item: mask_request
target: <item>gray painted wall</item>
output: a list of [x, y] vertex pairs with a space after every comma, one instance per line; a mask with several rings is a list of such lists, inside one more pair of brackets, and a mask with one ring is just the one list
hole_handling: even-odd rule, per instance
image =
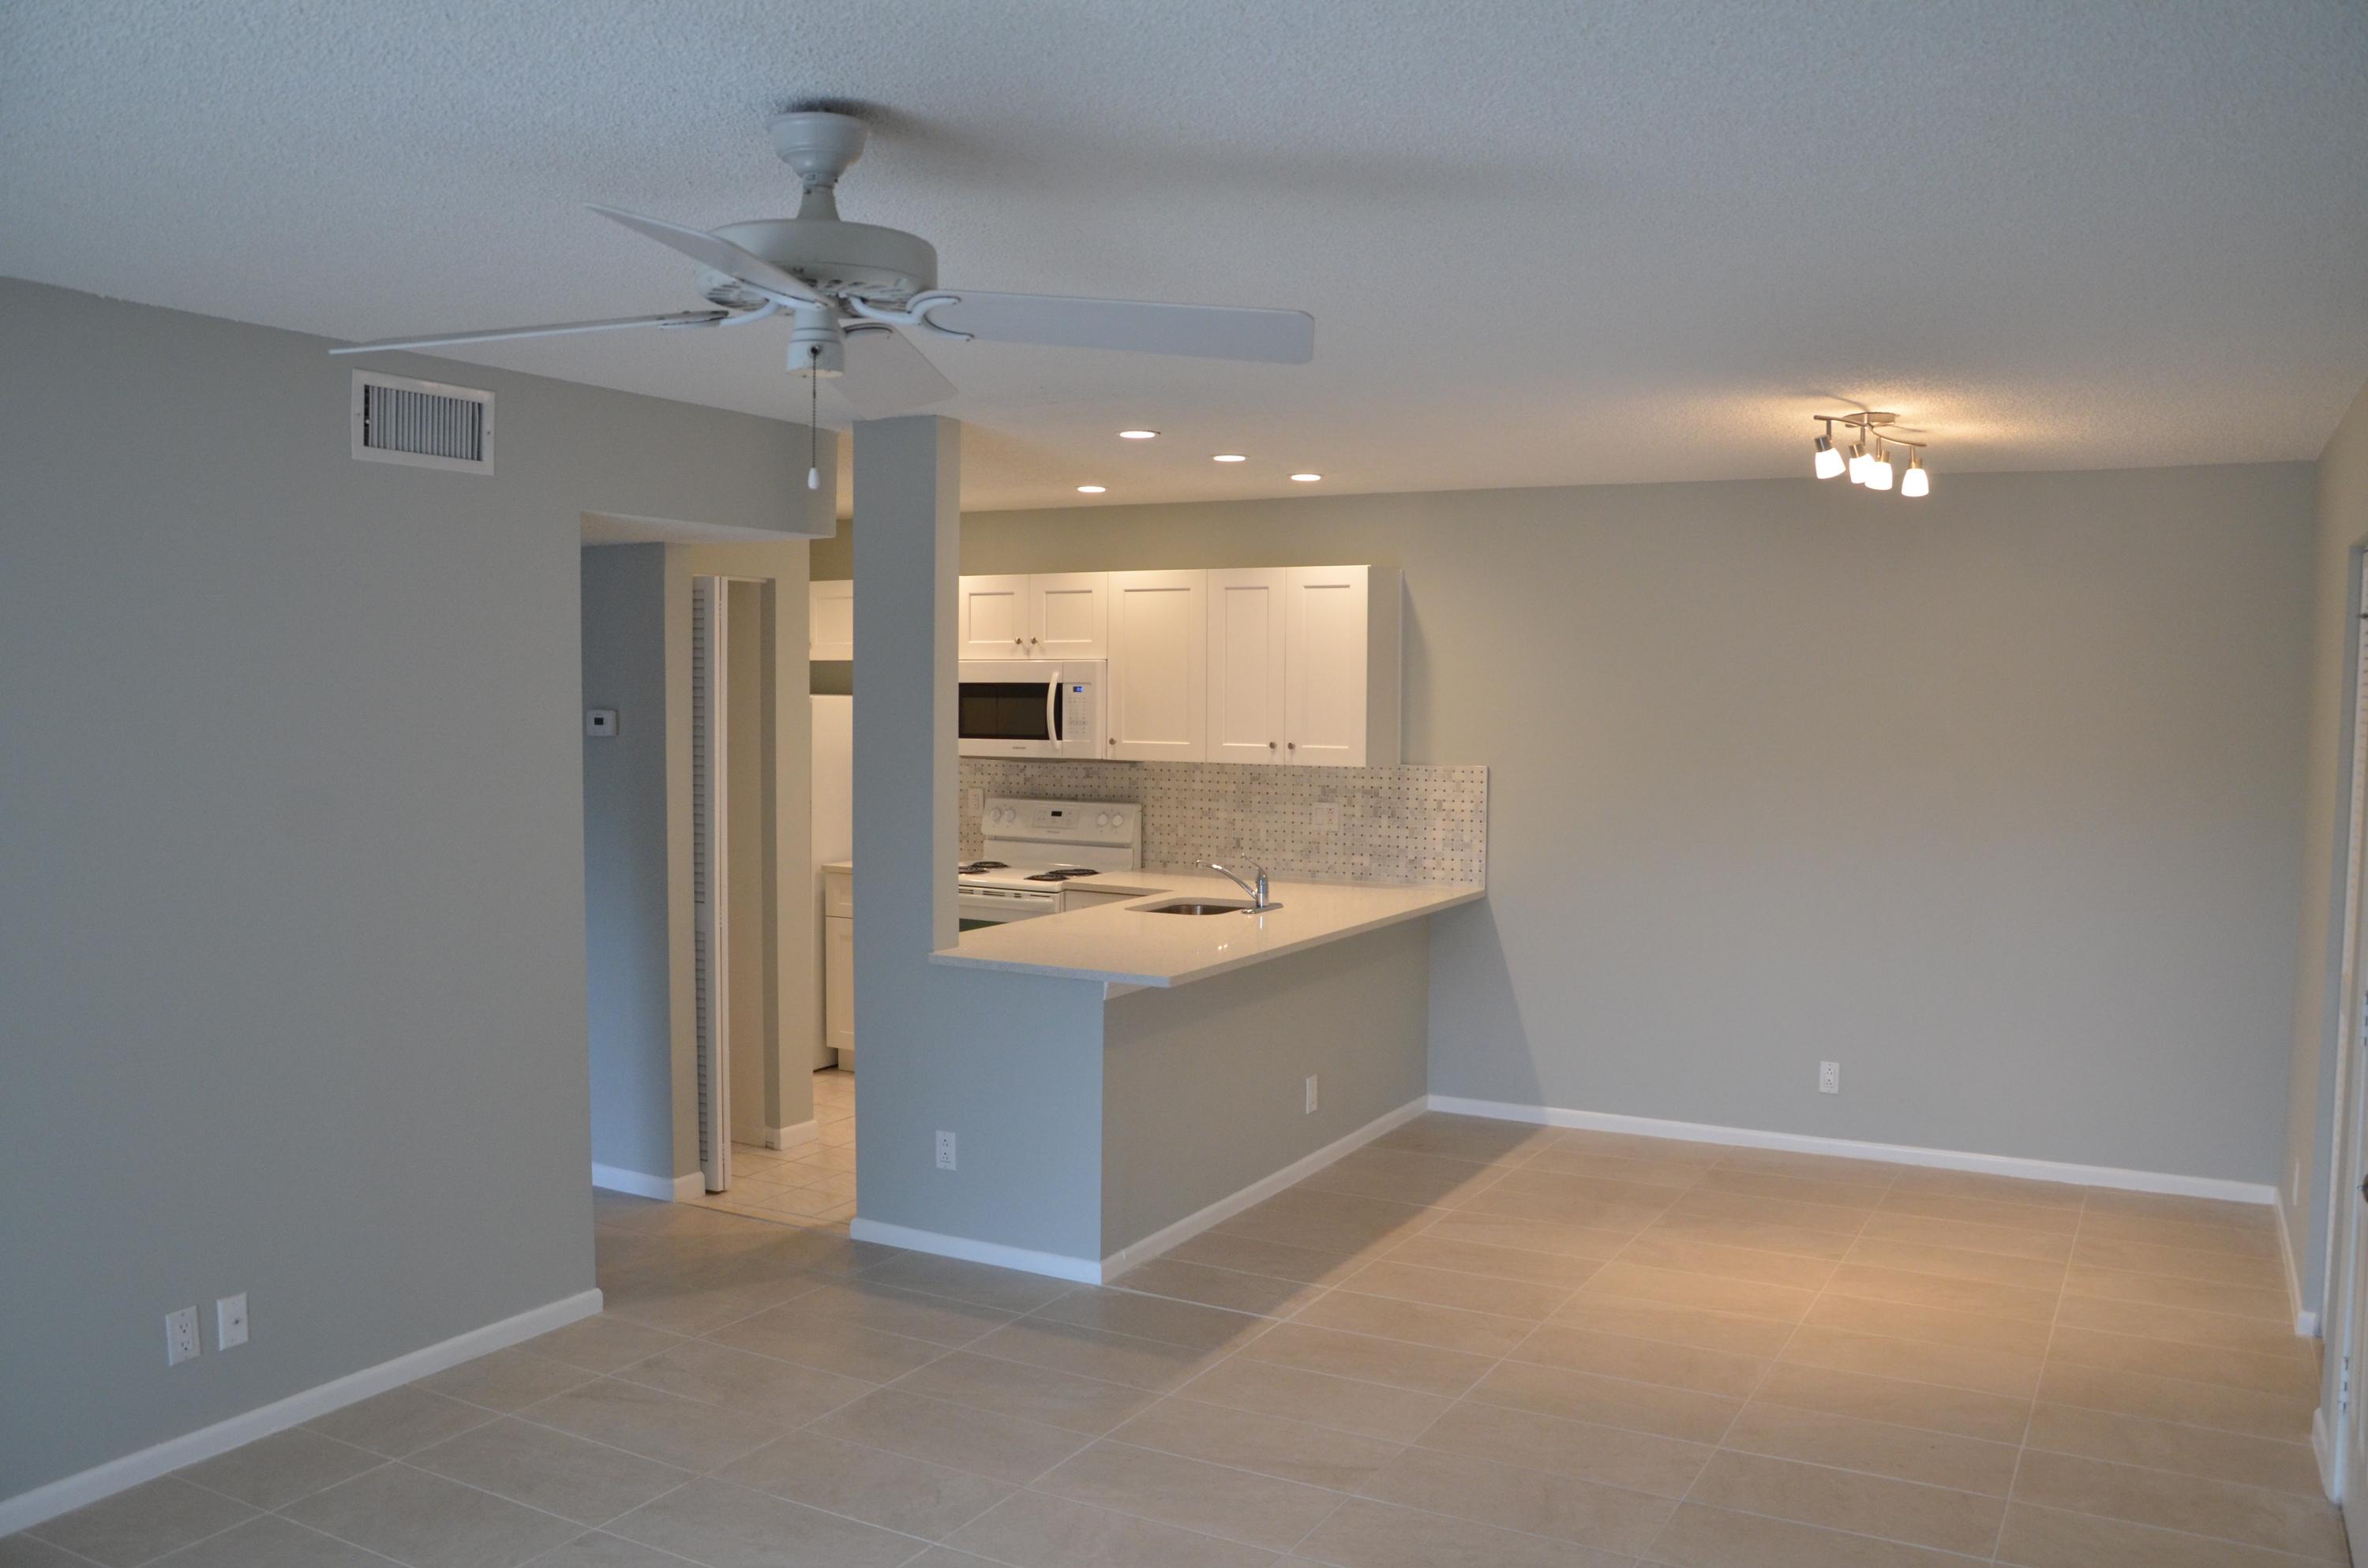
[[[1147, 988], [1109, 1001], [1105, 1024], [1101, 1255], [1107, 1256], [1281, 1169], [1425, 1094], [1430, 921], [1414, 921], [1233, 973], [1171, 989]], [[1319, 1078], [1319, 1109], [1304, 1111], [1304, 1079]]]
[[[962, 569], [983, 573], [1358, 560], [1403, 566], [1407, 581], [1406, 761], [1490, 766], [1490, 900], [1440, 918], [1433, 937], [1430, 1088], [1451, 1095], [2271, 1182], [2280, 1180], [2297, 923], [2315, 483], [2311, 464], [2074, 473], [1941, 475], [1929, 501], [1871, 496], [1804, 480], [1331, 498], [975, 515], [963, 519]], [[1818, 1060], [1843, 1062], [1843, 1094], [1815, 1093]]]
[[2350, 717], [2354, 706], [2353, 616], [2358, 610], [2356, 551], [2368, 540], [2368, 390], [2364, 388], [2322, 452], [2317, 470], [2313, 591], [2309, 607], [2308, 733], [2297, 969], [2285, 1133], [2287, 1161], [2280, 1179], [2288, 1230], [2296, 1249], [2302, 1308], [2317, 1310], [2327, 1283], [2328, 1205], [2334, 1151], [2336, 1043], [2340, 1011], [2345, 836], [2351, 788]]
[[618, 735], [583, 744], [591, 1157], [597, 1163], [643, 1174], [671, 1176], [674, 1166], [670, 1074], [670, 979], [666, 931], [667, 888], [665, 596], [666, 585], [665, 545], [647, 544], [582, 550], [581, 560], [583, 700], [586, 707], [614, 708], [620, 714]]
[[[352, 460], [347, 429], [350, 369], [318, 339], [0, 280], [0, 1316], [13, 1337], [0, 1376], [0, 1494], [9, 1494], [590, 1287], [577, 538], [585, 510], [780, 528], [803, 503], [799, 432], [773, 422], [419, 358], [390, 367], [498, 392], [497, 469], [485, 478]], [[163, 1314], [243, 1289], [252, 1296], [253, 1342], [168, 1370]]]

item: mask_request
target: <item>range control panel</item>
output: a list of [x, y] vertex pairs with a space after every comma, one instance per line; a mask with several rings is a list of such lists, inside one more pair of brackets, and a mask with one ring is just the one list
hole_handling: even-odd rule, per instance
[[1142, 806], [1133, 802], [1088, 801], [990, 797], [985, 802], [981, 824], [986, 835], [995, 838], [1122, 846], [1140, 844]]

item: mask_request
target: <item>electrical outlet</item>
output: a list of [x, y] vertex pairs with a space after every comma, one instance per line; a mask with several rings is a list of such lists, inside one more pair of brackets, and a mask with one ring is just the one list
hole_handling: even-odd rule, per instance
[[952, 1131], [939, 1130], [935, 1136], [935, 1149], [936, 1167], [941, 1170], [951, 1171], [957, 1169], [957, 1151], [956, 1135]]
[[1340, 824], [1340, 805], [1336, 801], [1319, 801], [1313, 807], [1314, 825], [1317, 830], [1327, 830], [1338, 829]]
[[200, 1355], [197, 1308], [193, 1304], [166, 1314], [167, 1366], [176, 1366]]
[[1835, 1062], [1823, 1062], [1819, 1063], [1818, 1081], [1818, 1091], [1823, 1094], [1838, 1095], [1839, 1091], [1839, 1064]]
[[245, 1291], [217, 1300], [217, 1335], [218, 1351], [245, 1345], [249, 1337], [247, 1301]]
[[983, 814], [985, 798], [983, 788], [973, 787], [965, 790], [965, 808], [968, 814], [974, 817]]
[[1308, 1074], [1304, 1082], [1304, 1114], [1314, 1114], [1318, 1109], [1318, 1077], [1315, 1074]]

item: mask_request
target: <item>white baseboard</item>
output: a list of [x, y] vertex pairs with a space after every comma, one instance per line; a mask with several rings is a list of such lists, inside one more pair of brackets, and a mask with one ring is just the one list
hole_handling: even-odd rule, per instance
[[1431, 1102], [1423, 1096], [1375, 1119], [1258, 1181], [1108, 1256], [1101, 1263], [1101, 1277], [1107, 1279], [1169, 1250], [1330, 1165], [1422, 1113]]
[[664, 1201], [683, 1201], [704, 1194], [704, 1176], [698, 1173], [670, 1178], [595, 1163], [592, 1166], [592, 1185], [597, 1187]]
[[590, 1289], [470, 1331], [0, 1501], [0, 1537], [7, 1536], [121, 1491], [478, 1357], [556, 1329], [602, 1311], [602, 1292]]
[[1098, 1261], [984, 1242], [856, 1217], [849, 1224], [852, 1239], [1016, 1269], [1087, 1284], [1100, 1284], [1240, 1212], [1336, 1161], [1423, 1112], [1428, 1101], [1419, 1097], [1255, 1183]]
[[811, 1118], [802, 1122], [767, 1130], [767, 1146], [776, 1150], [787, 1150], [817, 1141], [819, 1136], [819, 1119]]
[[850, 1221], [850, 1236], [854, 1240], [1019, 1270], [1087, 1284], [1100, 1284], [1103, 1267], [1094, 1259], [1056, 1254], [981, 1241], [870, 1220], [859, 1216]]
[[2332, 1436], [2323, 1405], [2314, 1411], [2310, 1440], [2323, 1490], [2330, 1500], [2340, 1503], [2340, 1479], [2338, 1473]]
[[1645, 1136], [1814, 1153], [2146, 1192], [2205, 1198], [2252, 1204], [2275, 1204], [2277, 1192], [2271, 1184], [1910, 1146], [1432, 1095], [1428, 1107], [1438, 1111], [1550, 1126], [1590, 1129]]
[[2320, 1314], [2302, 1307], [2303, 1294], [2297, 1256], [2293, 1246], [2283, 1203], [2272, 1199], [2277, 1219], [2277, 1232], [2285, 1283], [2294, 1315], [2295, 1334], [2303, 1337], [2317, 1337]]

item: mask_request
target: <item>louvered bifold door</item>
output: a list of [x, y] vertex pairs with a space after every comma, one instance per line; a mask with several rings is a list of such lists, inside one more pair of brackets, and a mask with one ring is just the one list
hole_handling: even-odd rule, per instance
[[727, 966], [725, 864], [726, 736], [723, 715], [727, 712], [725, 584], [718, 577], [693, 578], [691, 686], [695, 1026], [700, 1158], [706, 1189], [724, 1191], [730, 1179]]

